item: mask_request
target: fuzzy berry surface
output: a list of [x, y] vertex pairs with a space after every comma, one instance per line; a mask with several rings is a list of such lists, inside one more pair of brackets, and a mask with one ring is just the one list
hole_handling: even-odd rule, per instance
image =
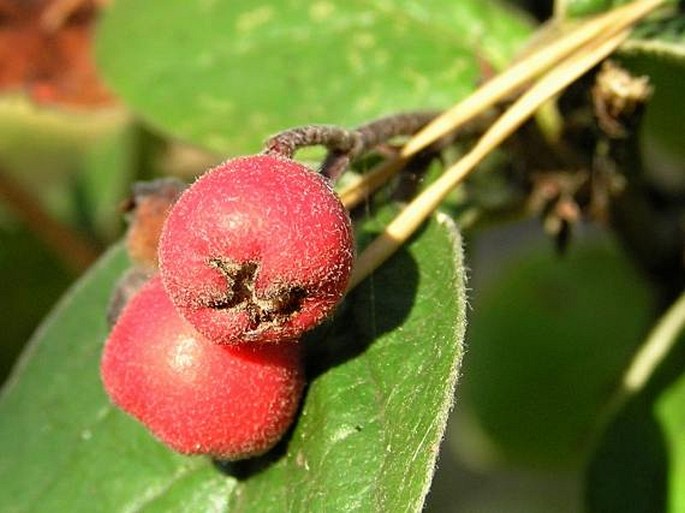
[[160, 269], [165, 288], [182, 315], [207, 337], [218, 343], [269, 342], [297, 338], [329, 316], [344, 294], [354, 260], [354, 243], [349, 215], [325, 178], [297, 162], [272, 155], [257, 155], [229, 160], [206, 173], [184, 192], [171, 210], [163, 228], [159, 250]]
[[105, 345], [101, 365], [101, 375], [106, 392], [117, 406], [140, 421], [159, 439], [178, 452], [186, 454], [203, 454], [226, 460], [242, 459], [264, 453], [280, 439], [293, 421], [304, 386], [304, 373], [301, 358], [301, 344], [293, 342], [255, 346], [234, 346], [215, 344], [203, 337], [178, 315], [157, 276], [146, 283], [124, 308]]

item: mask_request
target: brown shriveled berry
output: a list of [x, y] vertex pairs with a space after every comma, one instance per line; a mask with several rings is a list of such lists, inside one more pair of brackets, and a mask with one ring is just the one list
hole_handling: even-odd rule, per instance
[[126, 236], [126, 243], [129, 256], [134, 264], [151, 271], [155, 270], [158, 266], [157, 257], [158, 245], [162, 227], [170, 208], [187, 186], [179, 180], [172, 178], [165, 178], [146, 182], [134, 183], [132, 195], [127, 202], [124, 207], [128, 214], [129, 226]]

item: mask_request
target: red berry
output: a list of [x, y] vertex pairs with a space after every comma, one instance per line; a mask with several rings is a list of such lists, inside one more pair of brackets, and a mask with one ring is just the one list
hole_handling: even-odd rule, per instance
[[329, 315], [344, 294], [354, 259], [352, 231], [349, 215], [325, 178], [300, 164], [284, 158], [267, 155], [259, 155], [230, 160], [207, 172], [185, 191], [171, 210], [163, 228], [159, 251], [160, 268], [165, 288], [182, 315], [210, 340], [223, 343], [268, 342], [298, 338]]
[[252, 345], [232, 346], [215, 344], [200, 335], [180, 317], [165, 292], [159, 277], [153, 277], [127, 304], [106, 343], [101, 364], [101, 373], [105, 389], [114, 403], [139, 420], [157, 437], [176, 451], [187, 454], [207, 454], [218, 458], [232, 460], [258, 455], [272, 447], [286, 431], [294, 418], [304, 383], [300, 344], [291, 342], [257, 346]]

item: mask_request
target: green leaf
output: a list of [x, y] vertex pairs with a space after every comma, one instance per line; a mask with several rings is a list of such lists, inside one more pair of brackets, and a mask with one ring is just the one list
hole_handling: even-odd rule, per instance
[[588, 467], [586, 478], [586, 499], [589, 512], [615, 513], [644, 513], [661, 512], [678, 513], [685, 510], [685, 437], [683, 413], [685, 408], [685, 337], [681, 337], [675, 352], [666, 363], [666, 370], [644, 391], [632, 399], [614, 418], [598, 444]]
[[140, 424], [110, 406], [99, 382], [98, 369], [101, 346], [107, 331], [103, 316], [112, 286], [128, 262], [120, 248], [111, 252], [71, 291], [39, 331], [0, 399], [0, 511], [6, 513], [50, 511], [89, 512], [286, 511], [419, 511], [427, 492], [452, 399], [462, 351], [465, 317], [464, 272], [459, 237], [450, 221], [443, 217], [430, 222], [418, 236], [348, 298], [335, 321], [311, 337], [309, 359], [310, 386], [297, 424], [289, 437], [267, 457], [231, 465], [215, 465], [206, 458], [177, 456], [153, 439]]
[[493, 1], [475, 0], [386, 1], [308, 2], [275, 1], [258, 4], [222, 0], [191, 2], [183, 0], [115, 1], [104, 17], [98, 36], [98, 58], [107, 80], [134, 111], [162, 131], [223, 152], [240, 153], [259, 150], [262, 141], [275, 132], [297, 125], [316, 123], [354, 125], [391, 112], [448, 107], [472, 89], [479, 79], [479, 62], [485, 60], [499, 67], [510, 59], [513, 49], [528, 32], [525, 22]]
[[238, 511], [374, 511], [383, 512], [420, 511], [431, 478], [439, 444], [442, 437], [458, 371], [465, 320], [464, 280], [459, 240], [450, 221], [441, 215], [441, 222], [431, 222], [408, 252], [403, 250], [354, 293], [350, 310], [338, 326], [356, 326], [353, 332], [346, 328], [333, 334], [334, 349], [320, 358], [326, 371], [313, 381], [300, 421], [293, 435], [286, 457], [239, 488], [233, 503]]
[[[659, 364], [644, 388], [633, 394], [613, 418], [597, 443], [586, 474], [586, 498], [589, 511], [607, 513], [640, 513], [663, 512], [678, 513], [685, 510], [685, 339], [682, 329], [685, 324], [685, 295], [681, 297], [663, 317], [646, 342], [648, 350], [638, 353], [638, 368], [648, 369], [652, 364]], [[662, 351], [665, 358], [660, 360]]]

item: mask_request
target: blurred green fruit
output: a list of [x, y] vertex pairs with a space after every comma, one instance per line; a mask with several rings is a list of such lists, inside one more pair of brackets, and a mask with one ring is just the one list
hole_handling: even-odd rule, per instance
[[482, 290], [476, 290], [468, 338], [468, 351], [465, 361], [463, 391], [465, 398], [496, 457], [508, 462], [547, 467], [562, 467], [576, 465], [583, 457], [599, 414], [614, 390], [614, 386], [648, 328], [652, 312], [652, 301], [647, 286], [615, 246], [606, 243], [574, 245], [566, 256], [555, 255], [550, 247], [513, 256], [504, 268], [480, 270], [491, 274]]

